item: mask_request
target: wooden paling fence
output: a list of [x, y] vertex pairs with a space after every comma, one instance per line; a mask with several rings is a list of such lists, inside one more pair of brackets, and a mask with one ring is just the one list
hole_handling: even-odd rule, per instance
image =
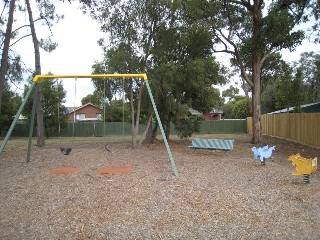
[[[311, 146], [320, 147], [320, 113], [284, 113], [282, 114], [270, 114], [262, 115], [261, 119], [262, 129], [262, 133], [271, 136], [282, 138], [300, 143], [306, 145]], [[252, 119], [250, 116], [247, 120], [247, 133], [252, 134]]]

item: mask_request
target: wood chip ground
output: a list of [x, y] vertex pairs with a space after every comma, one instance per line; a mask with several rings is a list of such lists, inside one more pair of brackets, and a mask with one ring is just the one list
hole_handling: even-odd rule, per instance
[[[74, 144], [71, 153], [66, 156], [59, 151], [59, 144], [49, 144], [44, 148], [32, 147], [30, 163], [25, 163], [26, 153], [26, 144], [9, 144], [0, 159], [0, 239], [147, 239], [309, 239], [320, 240], [320, 172], [310, 175], [310, 184], [304, 184], [302, 177], [290, 175], [295, 169], [287, 159], [291, 154], [299, 152], [304, 157], [320, 157], [320, 150], [279, 139], [266, 137], [260, 145], [277, 146], [271, 159], [267, 159], [265, 167], [254, 160], [249, 135], [234, 135], [223, 137], [235, 139], [233, 151], [227, 152], [223, 151], [193, 150], [188, 147], [192, 141], [174, 140], [169, 142], [179, 175], [174, 176], [165, 147], [162, 141], [133, 150], [128, 142], [111, 143], [107, 146], [113, 153], [107, 152], [103, 143], [96, 143], [88, 138], [83, 142]], [[122, 166], [130, 167], [131, 172], [118, 174], [99, 174], [98, 169]], [[79, 171], [68, 174], [48, 174], [49, 169], [78, 166]]]

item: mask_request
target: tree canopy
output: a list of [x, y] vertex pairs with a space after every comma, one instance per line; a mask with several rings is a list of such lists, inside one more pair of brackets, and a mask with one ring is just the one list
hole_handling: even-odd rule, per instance
[[273, 1], [267, 6], [265, 1], [261, 0], [245, 1], [204, 1], [194, 0], [185, 2], [185, 13], [189, 18], [190, 22], [198, 22], [199, 24], [208, 25], [211, 31], [213, 38], [213, 43], [212, 50], [216, 53], [225, 53], [230, 54], [232, 64], [238, 68], [241, 76], [251, 89], [252, 95], [252, 104], [253, 132], [252, 143], [258, 143], [261, 139], [261, 106], [260, 102], [261, 92], [261, 72], [263, 64], [270, 54], [286, 48], [292, 50], [301, 43], [304, 36], [303, 31], [294, 29], [296, 22], [292, 13], [286, 8], [281, 8], [278, 1]]
[[[95, 69], [106, 70], [113, 72], [129, 72], [140, 71], [147, 72], [154, 93], [158, 108], [168, 138], [170, 122], [174, 121], [177, 110], [180, 105], [186, 104], [190, 107], [203, 111], [209, 110], [220, 102], [219, 95], [214, 85], [226, 83], [226, 71], [211, 54], [212, 36], [207, 25], [197, 24], [189, 24], [182, 12], [184, 5], [181, 1], [137, 1], [122, 1], [97, 2], [89, 9], [92, 15], [101, 22], [102, 29], [106, 34], [106, 40], [99, 41], [105, 52], [105, 59], [99, 66], [95, 65]], [[141, 82], [132, 82], [125, 90], [129, 98], [130, 88], [135, 99], [132, 103], [138, 107], [141, 86]], [[149, 111], [148, 115], [152, 114], [152, 109], [143, 101], [143, 108]], [[109, 46], [105, 43], [110, 39]], [[110, 93], [114, 92], [110, 86]], [[145, 98], [143, 93], [140, 99]]]
[[[64, 105], [65, 101], [66, 93], [61, 82], [55, 79], [42, 79], [41, 89], [43, 96], [42, 106], [43, 110], [44, 118], [45, 134], [48, 139], [51, 136], [56, 136], [59, 131], [59, 127], [62, 128], [66, 126], [67, 120], [66, 109]], [[35, 93], [33, 92], [28, 100], [24, 110], [23, 114], [28, 120], [30, 123], [31, 117], [31, 111]], [[24, 94], [28, 91], [30, 85], [25, 85]]]

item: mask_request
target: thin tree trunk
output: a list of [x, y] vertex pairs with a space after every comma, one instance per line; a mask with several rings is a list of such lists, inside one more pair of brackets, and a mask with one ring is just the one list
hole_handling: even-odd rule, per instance
[[[152, 124], [152, 117], [155, 111], [151, 110], [147, 124], [146, 128], [137, 146], [137, 137], [139, 124], [139, 120], [138, 123], [137, 121], [135, 126], [133, 126], [135, 131], [133, 133], [133, 148], [139, 148], [146, 138], [146, 136], [150, 133]], [[152, 40], [154, 35], [155, 27], [157, 23], [157, 19], [152, 19], [152, 23], [150, 29], [147, 42], [146, 41], [145, 48], [146, 46], [144, 58], [142, 64], [143, 68], [146, 69], [147, 67], [147, 60], [149, 56], [150, 50], [152, 44]], [[141, 104], [141, 100], [143, 91], [144, 81], [145, 80], [141, 79], [140, 84], [140, 89], [138, 102], [136, 118], [140, 119]]]
[[152, 112], [149, 116], [146, 126], [146, 128], [139, 142], [138, 147], [140, 147], [142, 143], [143, 143], [146, 138], [148, 131], [149, 133], [148, 129], [152, 129], [149, 127], [152, 126], [152, 120], [154, 112]]
[[3, 48], [1, 61], [0, 72], [0, 113], [1, 115], [2, 98], [4, 90], [4, 86], [5, 78], [7, 72], [8, 66], [8, 57], [10, 44], [12, 29], [13, 22], [13, 18], [15, 7], [15, 0], [11, 0], [10, 3], [9, 9], [9, 13], [6, 31], [5, 35]]
[[[37, 97], [37, 147], [41, 147], [45, 146], [44, 129], [43, 117], [42, 102], [42, 98], [41, 83], [38, 83], [37, 86], [36, 90], [38, 94]], [[32, 37], [34, 47], [35, 55], [35, 74], [37, 75], [41, 75], [40, 50], [39, 45], [39, 43], [36, 34], [33, 18], [32, 12], [29, 0], [25, 0], [27, 8], [29, 18], [30, 26]]]
[[157, 132], [158, 128], [158, 123], [156, 120], [155, 125], [152, 129], [151, 143], [155, 143], [156, 141]]
[[135, 126], [135, 117], [136, 119], [135, 112], [134, 104], [133, 93], [133, 81], [134, 80], [130, 79], [130, 87], [129, 85], [130, 91], [130, 99], [131, 115], [131, 128], [132, 144], [132, 148], [136, 148], [135, 147], [137, 143], [136, 143]]
[[[137, 110], [135, 116], [134, 121], [132, 125], [133, 125], [132, 134], [132, 148], [134, 149], [138, 148], [138, 142], [137, 138], [138, 134], [140, 120], [141, 102], [142, 95], [143, 91], [143, 83], [144, 79], [141, 79], [140, 82], [140, 86], [137, 104]], [[131, 103], [132, 107], [133, 107], [133, 102], [132, 105]], [[132, 108], [133, 110], [135, 109], [133, 108]], [[132, 94], [133, 96], [133, 93]]]
[[151, 121], [149, 126], [147, 130], [146, 128], [146, 137], [144, 143], [148, 144], [152, 143], [152, 131], [153, 125], [152, 121]]

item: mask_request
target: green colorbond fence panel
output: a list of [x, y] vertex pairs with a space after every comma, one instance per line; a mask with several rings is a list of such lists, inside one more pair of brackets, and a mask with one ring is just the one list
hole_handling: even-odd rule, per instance
[[[79, 137], [104, 137], [104, 126], [105, 126], [105, 132], [106, 136], [111, 135], [131, 135], [131, 123], [113, 122], [106, 122], [105, 125], [101, 122], [95, 123], [78, 122], [74, 124], [74, 136]], [[220, 120], [218, 121], [205, 121], [201, 122], [201, 126], [200, 133], [207, 134], [215, 134], [242, 133], [246, 133], [247, 129], [246, 120]], [[28, 136], [29, 132], [29, 124], [17, 124], [11, 136], [20, 137], [24, 137]], [[65, 128], [61, 129], [61, 136], [66, 137], [73, 137], [73, 123], [69, 123]], [[177, 134], [174, 128], [174, 124], [170, 124], [170, 134], [174, 135]], [[138, 134], [141, 135], [145, 129], [145, 125], [140, 124]], [[49, 136], [59, 136], [58, 132], [53, 133]], [[36, 130], [35, 128], [33, 136], [36, 136]]]
[[226, 133], [224, 134], [231, 133], [246, 133], [246, 120], [220, 120], [216, 121], [202, 121], [200, 129], [200, 133], [208, 133], [206, 134], [215, 133], [219, 133], [221, 134]]
[[[25, 136], [25, 137], [29, 135], [30, 125], [31, 124], [17, 124], [14, 129], [11, 135], [11, 136], [16, 137]], [[36, 136], [36, 129], [34, 129], [33, 134], [33, 136]]]

